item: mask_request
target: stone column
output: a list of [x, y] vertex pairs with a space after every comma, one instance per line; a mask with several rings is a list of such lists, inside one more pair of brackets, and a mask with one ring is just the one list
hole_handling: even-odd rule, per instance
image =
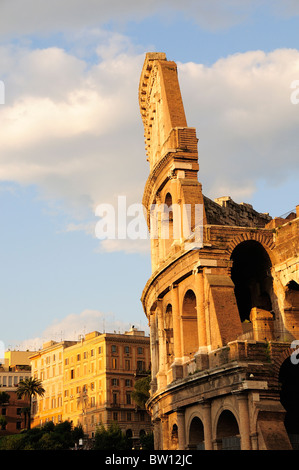
[[204, 301], [205, 301], [204, 296], [204, 285], [203, 270], [200, 268], [194, 270], [194, 280], [196, 299], [197, 316], [198, 330], [198, 339], [199, 353], [202, 347], [205, 353], [206, 351], [207, 342], [206, 329], [205, 306]]
[[185, 414], [184, 410], [177, 410], [177, 415], [178, 435], [178, 450], [185, 450], [186, 443], [185, 428]]
[[156, 312], [152, 312], [149, 317], [150, 334], [150, 338], [151, 358], [152, 370], [151, 374], [152, 380], [151, 385], [151, 389], [153, 393], [157, 390], [157, 380], [156, 376], [158, 372], [159, 368], [159, 353], [158, 346], [159, 346], [157, 334], [158, 334], [157, 330], [156, 321]]
[[241, 450], [251, 450], [250, 433], [249, 415], [248, 406], [248, 396], [243, 394], [242, 394], [237, 395], [237, 396], [239, 411], [239, 423], [241, 439]]
[[153, 421], [153, 426], [154, 442], [155, 450], [163, 450], [162, 444], [161, 427], [161, 422], [160, 418], [155, 418]]
[[164, 331], [163, 316], [162, 305], [162, 301], [158, 299], [157, 303], [156, 312], [158, 320], [158, 327], [159, 349], [159, 370], [157, 374], [158, 388], [166, 386], [166, 373], [165, 369], [166, 361], [166, 348]]
[[168, 421], [168, 417], [164, 415], [161, 417], [162, 429], [162, 449], [165, 450], [169, 449], [169, 434]]
[[172, 286], [172, 303], [173, 325], [173, 329], [174, 351], [174, 360], [180, 359], [182, 357], [181, 348], [181, 324], [179, 304], [178, 286], [174, 284]]
[[213, 450], [212, 435], [212, 430], [211, 409], [211, 403], [209, 402], [204, 402], [202, 406], [203, 407], [204, 425], [204, 436], [205, 450]]

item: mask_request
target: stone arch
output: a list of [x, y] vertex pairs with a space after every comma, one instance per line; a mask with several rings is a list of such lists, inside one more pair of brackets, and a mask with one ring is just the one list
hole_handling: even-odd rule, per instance
[[230, 257], [236, 246], [243, 242], [252, 240], [257, 242], [261, 244], [267, 252], [271, 260], [272, 264], [275, 264], [275, 259], [273, 252], [274, 247], [275, 249], [275, 244], [273, 240], [273, 234], [263, 233], [259, 231], [248, 231], [240, 233], [233, 237], [228, 244], [227, 249], [228, 253]]
[[197, 416], [193, 416], [190, 423], [189, 427], [188, 438], [188, 449], [204, 450], [204, 426], [202, 420]]
[[298, 320], [299, 312], [299, 284], [293, 279], [291, 279], [284, 288], [284, 296], [285, 294], [284, 303], [284, 312], [285, 326], [289, 333], [290, 337], [297, 338], [299, 330], [299, 318]]
[[240, 450], [240, 438], [239, 425], [236, 417], [234, 413], [229, 409], [222, 409], [222, 410], [218, 417], [216, 425], [216, 436], [217, 448], [220, 450]]
[[255, 307], [266, 311], [270, 312], [274, 303], [273, 280], [271, 273], [272, 263], [267, 251], [259, 241], [253, 240], [245, 240], [237, 244], [231, 254], [232, 267], [231, 272], [231, 278], [235, 285], [235, 294], [241, 321], [250, 320], [250, 315], [251, 309]]
[[164, 240], [166, 245], [166, 249], [170, 249], [173, 239], [173, 206], [172, 208], [173, 203], [172, 196], [170, 192], [167, 192], [164, 199], [162, 214], [162, 224], [161, 235]]
[[173, 328], [173, 319], [172, 304], [168, 303], [165, 310], [164, 317], [164, 328], [165, 332], [166, 348], [166, 355], [167, 363], [170, 364], [173, 362], [174, 356], [174, 349]]
[[183, 356], [189, 356], [195, 353], [198, 349], [198, 336], [196, 295], [192, 289], [188, 289], [185, 293], [182, 302], [181, 316], [182, 320], [183, 352]]
[[[298, 345], [294, 344], [295, 347], [293, 349], [290, 347], [286, 347], [280, 354], [276, 355], [271, 352], [272, 361], [273, 365], [273, 373], [274, 379], [277, 385], [280, 383], [280, 377], [279, 379], [280, 371], [281, 367], [285, 360], [287, 359], [292, 360], [290, 359], [293, 353], [295, 357], [296, 355], [295, 350]], [[271, 349], [271, 345], [270, 343], [270, 347]]]
[[171, 429], [170, 440], [170, 450], [176, 450], [178, 447], [178, 427], [176, 423], [174, 423]]

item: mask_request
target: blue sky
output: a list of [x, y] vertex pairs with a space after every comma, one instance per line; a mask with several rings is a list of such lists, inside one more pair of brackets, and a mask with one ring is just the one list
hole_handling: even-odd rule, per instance
[[291, 83], [299, 78], [299, 8], [296, 1], [281, 2], [248, 0], [200, 1], [154, 1], [145, 3], [132, 0], [125, 2], [83, 1], [5, 0], [0, 3], [0, 79], [5, 83], [5, 104], [0, 105], [0, 203], [1, 217], [0, 248], [0, 285], [1, 339], [7, 348], [37, 348], [48, 339], [69, 339], [96, 329], [100, 331], [123, 331], [134, 324], [144, 329], [148, 325], [140, 300], [143, 288], [151, 273], [150, 255], [147, 242], [102, 243], [95, 237], [96, 207], [103, 203], [115, 203], [119, 195], [127, 196], [128, 204], [141, 203], [143, 189], [148, 173], [138, 101], [138, 84], [145, 53], [151, 51], [164, 51], [168, 59], [177, 62], [182, 93], [188, 124], [196, 128], [199, 141], [200, 180], [205, 194], [212, 198], [229, 195], [237, 202], [250, 202], [259, 212], [269, 212], [274, 218], [291, 210], [298, 204], [298, 143], [299, 107], [290, 102]]

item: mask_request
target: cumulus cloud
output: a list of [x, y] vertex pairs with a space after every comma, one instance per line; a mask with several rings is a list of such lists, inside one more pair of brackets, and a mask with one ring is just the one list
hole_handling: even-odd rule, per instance
[[[57, 341], [68, 340], [77, 341], [82, 335], [84, 336], [89, 333], [95, 331], [102, 333], [120, 333], [122, 334], [129, 330], [133, 326], [131, 323], [118, 320], [112, 313], [106, 313], [96, 310], [87, 309], [77, 314], [70, 314], [61, 320], [54, 320], [51, 325], [44, 330], [39, 337], [32, 338], [25, 340], [20, 344], [17, 345], [18, 349], [27, 350], [25, 349], [36, 350], [42, 348], [43, 343], [52, 340]], [[136, 324], [135, 327], [140, 328], [148, 334], [148, 328], [143, 325]]]
[[[105, 40], [94, 51], [98, 59], [91, 64], [69, 51], [56, 47], [33, 50], [24, 46], [1, 46], [0, 63], [5, 79], [7, 98], [0, 110], [0, 180], [38, 186], [44, 197], [50, 200], [63, 200], [73, 219], [65, 230], [83, 230], [90, 234], [98, 221], [95, 212], [99, 204], [109, 203], [116, 207], [119, 195], [126, 195], [127, 205], [141, 203], [144, 185], [148, 174], [142, 127], [137, 98], [138, 86], [144, 55], [135, 50], [126, 37], [112, 34], [105, 38], [110, 53], [105, 55]], [[247, 202], [254, 192], [259, 175], [266, 181], [275, 184], [298, 171], [297, 157], [299, 112], [290, 100], [292, 82], [299, 77], [299, 50], [280, 49], [269, 53], [253, 51], [224, 58], [209, 66], [193, 63], [179, 64], [179, 76], [188, 125], [196, 128], [199, 139], [200, 179], [205, 194], [213, 198], [228, 195], [240, 202]], [[108, 251], [145, 252], [149, 249], [147, 241], [107, 240], [100, 248]]]
[[0, 119], [1, 129], [0, 144], [2, 149], [0, 176], [1, 180], [13, 180], [22, 184], [38, 184], [47, 197], [62, 198], [72, 204], [76, 201], [86, 205], [88, 210], [93, 209], [101, 202], [110, 202], [114, 196], [123, 193], [134, 202], [141, 197], [143, 180], [146, 176], [143, 155], [143, 137], [137, 99], [138, 79], [144, 55], [119, 54], [105, 59], [88, 68], [86, 63], [58, 48], [35, 50], [14, 48], [10, 50], [16, 60], [6, 61], [7, 50], [2, 47], [2, 65], [6, 64], [5, 79], [7, 93], [5, 106], [1, 108]]
[[58, 0], [47, 1], [43, 0], [3, 0], [0, 5], [1, 29], [0, 36], [5, 37], [20, 35], [45, 34], [61, 32], [65, 34], [76, 34], [86, 28], [96, 28], [111, 21], [120, 23], [124, 23], [128, 20], [133, 21], [140, 21], [146, 17], [158, 14], [169, 22], [178, 15], [198, 23], [202, 27], [208, 29], [216, 29], [225, 28], [241, 23], [255, 12], [257, 8], [265, 6], [275, 14], [291, 16], [298, 14], [298, 5], [296, 0], [286, 0], [283, 4], [278, 0], [241, 0], [208, 0], [189, 0], [185, 3], [178, 0], [152, 0], [148, 2], [141, 2], [137, 0], [128, 0], [124, 1], [116, 0], [105, 1], [101, 0], [66, 0], [62, 2]]
[[199, 155], [200, 169], [199, 178], [203, 183], [203, 191], [211, 197], [230, 195], [240, 202], [251, 197], [254, 192], [256, 183], [260, 178], [273, 185], [283, 182], [291, 175], [299, 174], [298, 157], [299, 138], [298, 134], [299, 118], [298, 108], [291, 103], [291, 85], [295, 78], [299, 76], [299, 50], [280, 49], [269, 53], [261, 51], [252, 51], [223, 58], [210, 67], [193, 63], [179, 64], [180, 81], [189, 125], [196, 127], [199, 140]]

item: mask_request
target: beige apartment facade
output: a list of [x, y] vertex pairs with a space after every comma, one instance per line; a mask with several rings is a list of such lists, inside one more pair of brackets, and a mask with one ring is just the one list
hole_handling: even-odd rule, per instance
[[41, 380], [45, 393], [44, 395], [33, 399], [32, 410], [32, 426], [38, 426], [48, 421], [52, 421], [57, 424], [63, 420], [63, 385], [64, 363], [64, 349], [71, 346], [76, 343], [73, 341], [63, 341], [59, 342], [49, 341], [43, 344], [43, 348], [35, 353], [31, 357], [31, 373], [34, 378]]
[[90, 438], [94, 437], [97, 428], [102, 424], [106, 427], [113, 423], [117, 423], [125, 434], [134, 439], [139, 439], [140, 435], [151, 431], [151, 422], [150, 417], [146, 410], [139, 408], [134, 402], [132, 395], [136, 379], [147, 376], [150, 368], [150, 359], [149, 338], [141, 331], [134, 328], [124, 334], [108, 333], [102, 334], [96, 331], [87, 334], [78, 341], [68, 343], [64, 342], [47, 345], [32, 358], [32, 375], [41, 379], [46, 392], [44, 397], [37, 397], [33, 407], [34, 413], [34, 425], [40, 425], [49, 420], [56, 422], [67, 420], [72, 421], [74, 426], [81, 424], [85, 433]]

